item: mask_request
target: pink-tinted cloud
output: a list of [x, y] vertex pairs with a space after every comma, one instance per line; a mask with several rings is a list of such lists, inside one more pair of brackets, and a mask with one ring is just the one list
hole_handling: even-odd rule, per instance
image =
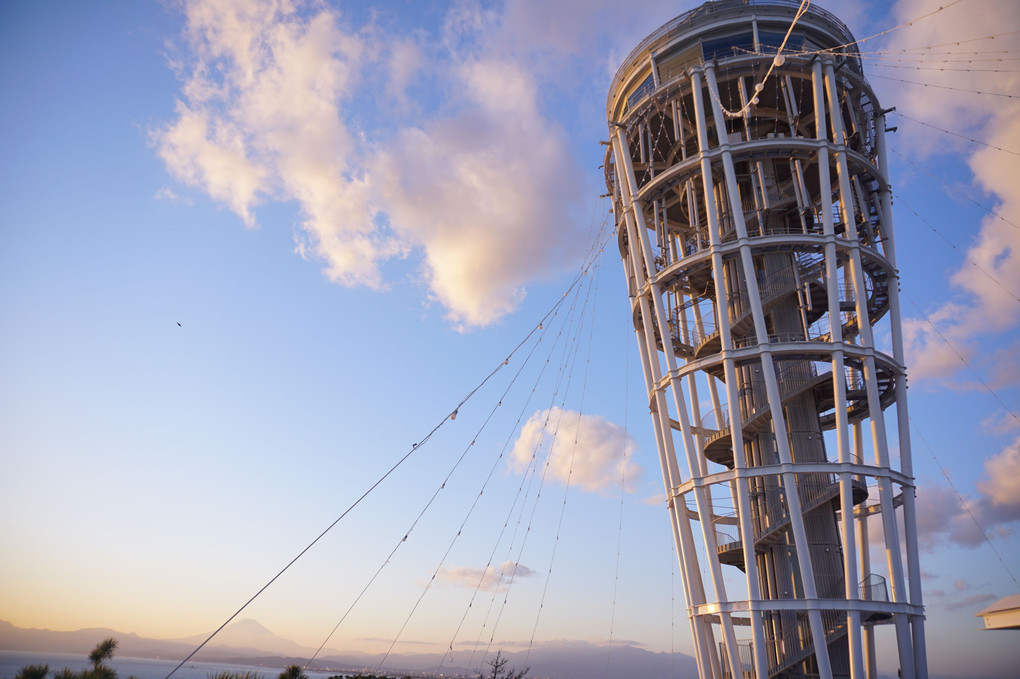
[[1004, 520], [1020, 520], [1020, 436], [1012, 444], [995, 456], [985, 461], [984, 466], [987, 479], [978, 483], [977, 487], [987, 499], [992, 511]]
[[931, 550], [949, 543], [971, 547], [977, 546], [994, 537], [1005, 537], [1011, 534], [1020, 518], [1020, 436], [1003, 450], [985, 461], [984, 466], [986, 478], [977, 484], [979, 494], [977, 498], [963, 498], [946, 486], [927, 485], [918, 490], [918, 528], [922, 548]]
[[511, 312], [525, 296], [525, 284], [555, 270], [579, 232], [571, 226], [571, 198], [578, 193], [577, 174], [562, 131], [543, 117], [538, 106], [538, 93], [531, 76], [512, 63], [474, 60], [456, 71], [465, 109], [455, 116], [401, 132], [396, 141], [375, 159], [372, 176], [395, 231], [406, 240], [424, 248], [424, 276], [435, 298], [447, 308], [453, 323], [470, 326], [486, 325]]
[[[976, 197], [995, 211], [976, 223], [966, 257], [949, 276], [954, 297], [922, 312], [927, 318], [909, 317], [916, 312], [909, 308], [903, 324], [911, 379], [949, 379], [961, 373], [964, 388], [984, 388], [974, 382], [956, 353], [980, 369], [978, 344], [983, 338], [1015, 328], [1020, 318], [1020, 307], [1015, 297], [1020, 291], [1020, 227], [1020, 185], [1014, 179], [1020, 175], [1020, 157], [991, 148], [975, 146], [906, 120], [900, 127], [898, 147], [916, 160], [941, 152], [969, 153], [969, 165], [973, 175], [973, 187], [963, 187], [963, 194]], [[1007, 149], [1020, 149], [1020, 101], [960, 91], [1020, 92], [1020, 72], [970, 68], [909, 70], [915, 61], [900, 62], [870, 60], [870, 73], [888, 78], [923, 82], [937, 87], [874, 80], [881, 89], [895, 90], [895, 106], [912, 118]], [[972, 11], [965, 3], [954, 5], [891, 35], [887, 50], [908, 50], [908, 57], [930, 53], [933, 45], [943, 45], [933, 52], [947, 51], [954, 41], [1003, 34], [1002, 17], [1015, 16], [1015, 4], [1009, 0], [987, 0], [979, 11]], [[940, 4], [935, 0], [898, 0], [893, 11], [900, 20], [910, 20], [938, 9]], [[1015, 53], [1020, 51], [1020, 35], [1006, 34], [989, 41], [968, 43], [969, 49]], [[999, 387], [1020, 383], [1020, 369], [995, 372]], [[1015, 343], [1007, 349], [1015, 358], [1020, 346]], [[930, 320], [939, 329], [936, 333], [926, 321]], [[1012, 366], [1009, 362], [989, 364]]]
[[[196, 0], [184, 4], [187, 26], [181, 58], [175, 63], [183, 82], [174, 120], [152, 132], [152, 140], [172, 175], [228, 207], [249, 227], [256, 226], [258, 205], [271, 201], [293, 201], [301, 211], [300, 228], [295, 237], [300, 255], [322, 261], [328, 279], [347, 286], [387, 287], [381, 266], [390, 258], [417, 259], [431, 298], [443, 305], [455, 326], [467, 328], [491, 324], [518, 307], [531, 282], [551, 277], [576, 264], [584, 234], [574, 215], [581, 195], [578, 169], [564, 131], [543, 112], [536, 74], [519, 61], [503, 57], [480, 40], [497, 16], [467, 2], [451, 7], [446, 25], [447, 50], [429, 49], [421, 36], [385, 36], [377, 26], [351, 30], [338, 10], [311, 2]], [[356, 98], [388, 97], [391, 110], [424, 109], [412, 100], [414, 77], [427, 71], [448, 98], [440, 112], [406, 127], [372, 120], [379, 133], [370, 141], [353, 111]], [[361, 82], [367, 68], [381, 60], [385, 84]]]
[[968, 608], [976, 608], [986, 603], [996, 600], [997, 598], [994, 594], [986, 593], [981, 594], [975, 594], [961, 599], [948, 602], [945, 606], [946, 610], [958, 610]]
[[483, 569], [477, 568], [461, 567], [442, 569], [437, 575], [437, 580], [462, 587], [475, 588], [487, 591], [504, 590], [511, 581], [533, 576], [537, 572], [519, 563], [507, 561], [498, 566], [489, 565]]
[[1013, 413], [1000, 408], [981, 422], [982, 428], [992, 434], [1005, 434], [1020, 428], [1020, 422]]
[[513, 449], [510, 460], [511, 469], [520, 472], [528, 468], [533, 458], [545, 459], [548, 477], [562, 483], [569, 483], [589, 492], [604, 492], [622, 485], [629, 492], [633, 492], [642, 470], [632, 459], [637, 445], [623, 428], [601, 417], [558, 408], [535, 412], [523, 427]]

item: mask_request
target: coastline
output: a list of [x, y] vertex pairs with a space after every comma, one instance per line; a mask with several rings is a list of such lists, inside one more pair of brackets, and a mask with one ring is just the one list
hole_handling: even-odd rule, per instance
[[[48, 664], [51, 672], [59, 671], [65, 667], [77, 672], [90, 664], [86, 654], [81, 654], [35, 651], [0, 650], [0, 679], [13, 679], [22, 666], [36, 664]], [[255, 671], [265, 679], [275, 679], [287, 664], [285, 658], [279, 658], [280, 666], [207, 661], [190, 661], [174, 674], [174, 679], [207, 679], [210, 675], [225, 671], [238, 672]], [[107, 663], [117, 672], [119, 679], [163, 679], [181, 660], [170, 658], [137, 658], [125, 656], [116, 656]], [[327, 679], [342, 672], [338, 671], [308, 670], [306, 673], [310, 679]]]

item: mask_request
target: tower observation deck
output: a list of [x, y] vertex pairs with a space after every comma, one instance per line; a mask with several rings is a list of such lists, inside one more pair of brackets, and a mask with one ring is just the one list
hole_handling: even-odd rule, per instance
[[[865, 78], [851, 31], [831, 13], [790, 0], [718, 0], [684, 13], [649, 36], [627, 57], [612, 82], [607, 109], [610, 137], [605, 166], [700, 674], [704, 678], [831, 677], [877, 678], [879, 661], [907, 678], [927, 677], [914, 496], [884, 114]], [[887, 337], [888, 351], [876, 348], [875, 336]]]

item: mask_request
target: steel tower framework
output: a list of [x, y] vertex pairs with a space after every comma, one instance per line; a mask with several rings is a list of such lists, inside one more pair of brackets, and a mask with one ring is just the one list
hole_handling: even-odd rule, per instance
[[[814, 6], [797, 18], [800, 3], [787, 0], [719, 0], [681, 15], [645, 39], [624, 61], [611, 86], [607, 111], [610, 135], [605, 164], [695, 647], [701, 677], [877, 677], [877, 650], [891, 649], [903, 677], [927, 677], [905, 378], [883, 112], [864, 76], [852, 34], [835, 16]], [[898, 461], [890, 455], [885, 411], [895, 404]], [[876, 325], [880, 331], [892, 353], [876, 349]]]

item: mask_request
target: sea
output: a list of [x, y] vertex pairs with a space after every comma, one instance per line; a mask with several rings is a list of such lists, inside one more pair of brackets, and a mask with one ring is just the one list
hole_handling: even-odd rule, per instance
[[[59, 671], [66, 667], [76, 672], [84, 669], [90, 664], [86, 655], [37, 652], [11, 651], [0, 651], [0, 679], [13, 679], [21, 668], [27, 665], [45, 664], [49, 666], [51, 674]], [[134, 677], [138, 679], [163, 679], [179, 664], [179, 660], [144, 659], [116, 656], [106, 663], [116, 671], [119, 679]], [[264, 679], [277, 679], [282, 669], [278, 668], [190, 661], [173, 674], [173, 679], [205, 679], [222, 671], [239, 672], [254, 671]], [[331, 676], [336, 676], [337, 672], [309, 671], [304, 672], [311, 679], [327, 679]]]

